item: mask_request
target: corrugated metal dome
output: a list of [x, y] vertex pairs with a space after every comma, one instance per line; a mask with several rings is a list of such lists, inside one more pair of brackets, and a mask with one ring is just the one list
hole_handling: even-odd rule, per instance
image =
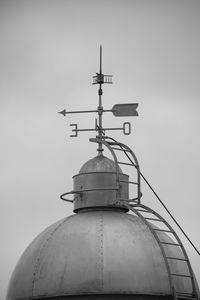
[[[26, 299], [58, 299], [78, 295], [94, 295], [93, 300], [98, 293], [98, 299], [104, 298], [105, 294], [130, 295], [134, 295], [165, 296], [170, 295], [170, 286], [165, 262], [160, 248], [155, 238], [146, 225], [138, 217], [115, 210], [111, 211], [105, 210], [86, 210], [77, 214], [63, 219], [49, 227], [36, 238], [25, 251], [17, 265], [11, 279], [7, 297], [7, 300]], [[184, 278], [179, 278], [176, 282], [177, 289], [187, 293], [191, 291], [191, 287]], [[183, 273], [183, 266], [181, 261], [173, 261], [173, 271]], [[177, 247], [167, 247], [168, 254], [175, 257], [179, 255]], [[171, 240], [165, 233], [161, 232], [161, 237], [165, 242]]]

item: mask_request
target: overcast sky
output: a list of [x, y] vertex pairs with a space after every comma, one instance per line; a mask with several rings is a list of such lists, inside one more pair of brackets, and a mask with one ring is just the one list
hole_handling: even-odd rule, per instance
[[[35, 236], [51, 224], [62, 218], [71, 214], [73, 207], [59, 199], [59, 195], [72, 189], [72, 176], [77, 174], [83, 163], [96, 155], [95, 146], [88, 141], [92, 134], [83, 133], [77, 138], [70, 138], [70, 123], [78, 123], [81, 128], [93, 127], [95, 115], [73, 115], [65, 117], [56, 113], [64, 108], [70, 110], [95, 109], [98, 103], [97, 88], [92, 85], [92, 77], [99, 70], [99, 45], [103, 44], [103, 71], [107, 74], [113, 74], [113, 85], [104, 86], [103, 108], [109, 109], [116, 103], [139, 102], [139, 118], [116, 118], [109, 114], [104, 117], [104, 125], [120, 127], [124, 121], [130, 121], [132, 125], [132, 135], [125, 136], [120, 132], [112, 134], [114, 138], [126, 143], [133, 149], [139, 160], [142, 171], [195, 244], [200, 250], [199, 228], [200, 188], [199, 180], [200, 168], [200, 139], [199, 135], [200, 119], [200, 0], [108, 0], [104, 1], [88, 0], [42, 0], [6, 1], [0, 0], [0, 76], [1, 168], [1, 192], [0, 229], [1, 233], [0, 280], [0, 299], [4, 300], [9, 279], [19, 257]], [[190, 257], [193, 268], [200, 284], [200, 258], [180, 235]], [[143, 202], [166, 216], [143, 183]]]

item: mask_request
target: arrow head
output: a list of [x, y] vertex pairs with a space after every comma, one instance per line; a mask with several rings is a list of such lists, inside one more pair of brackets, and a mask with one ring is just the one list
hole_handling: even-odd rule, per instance
[[63, 115], [64, 117], [67, 113], [65, 109], [63, 111], [57, 112]]
[[118, 104], [114, 105], [112, 109], [113, 115], [118, 117], [119, 116], [138, 116], [137, 107], [138, 107], [138, 103], [128, 103], [126, 104]]

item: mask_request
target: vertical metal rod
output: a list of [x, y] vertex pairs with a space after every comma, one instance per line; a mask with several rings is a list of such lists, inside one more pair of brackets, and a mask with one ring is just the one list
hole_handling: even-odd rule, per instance
[[100, 45], [100, 74], [102, 74], [102, 45]]
[[98, 132], [100, 141], [99, 146], [97, 150], [99, 151], [99, 154], [101, 154], [103, 150], [101, 140], [102, 142], [102, 113], [103, 115], [102, 109], [103, 111], [102, 102], [102, 96], [103, 92], [102, 87], [102, 69], [102, 47], [100, 44], [100, 65], [99, 82], [99, 91], [98, 89], [99, 101], [98, 111], [99, 121]]

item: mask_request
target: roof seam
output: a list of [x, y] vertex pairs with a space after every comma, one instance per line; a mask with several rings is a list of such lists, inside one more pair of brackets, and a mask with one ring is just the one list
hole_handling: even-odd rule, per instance
[[104, 260], [103, 245], [104, 247], [103, 242], [103, 214], [101, 214], [100, 225], [100, 245], [101, 249], [100, 247], [101, 251], [100, 249], [101, 259], [101, 282], [102, 292], [104, 289]]
[[36, 280], [37, 274], [40, 266], [41, 258], [43, 252], [47, 244], [53, 237], [53, 236], [58, 229], [70, 218], [74, 216], [74, 215], [67, 217], [57, 225], [55, 229], [53, 230], [45, 240], [39, 252], [39, 254], [36, 260], [36, 262], [34, 268], [33, 274], [32, 287], [32, 297], [34, 296], [34, 292]]

